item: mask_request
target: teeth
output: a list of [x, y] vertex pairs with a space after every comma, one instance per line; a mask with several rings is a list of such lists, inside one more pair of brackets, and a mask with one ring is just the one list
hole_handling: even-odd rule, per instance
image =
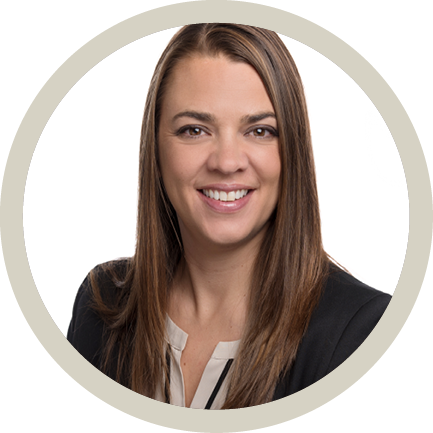
[[216, 200], [225, 201], [223, 202], [230, 201], [234, 201], [244, 197], [248, 192], [247, 188], [240, 190], [232, 191], [228, 192], [215, 190], [202, 190], [203, 193], [208, 197]]

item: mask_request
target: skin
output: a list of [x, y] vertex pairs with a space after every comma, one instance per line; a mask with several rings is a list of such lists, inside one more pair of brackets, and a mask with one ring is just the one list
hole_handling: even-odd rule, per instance
[[[170, 293], [168, 312], [172, 320], [189, 335], [181, 360], [185, 391], [185, 403], [189, 408], [205, 367], [219, 341], [233, 341], [241, 338], [245, 323], [252, 266], [277, 201], [281, 164], [279, 154], [277, 126], [273, 106], [258, 74], [250, 65], [229, 60], [222, 56], [214, 58], [194, 56], [180, 61], [172, 72], [162, 102], [158, 141], [162, 180], [178, 217], [185, 254], [176, 274]], [[200, 195], [199, 188], [216, 183], [226, 185], [239, 184], [249, 186], [253, 191], [245, 206], [232, 213], [220, 212], [210, 207]], [[265, 112], [267, 116], [259, 120], [251, 118]]]

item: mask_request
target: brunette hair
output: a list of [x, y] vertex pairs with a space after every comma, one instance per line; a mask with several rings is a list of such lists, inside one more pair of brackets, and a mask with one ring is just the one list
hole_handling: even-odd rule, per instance
[[281, 39], [273, 31], [244, 25], [216, 23], [189, 25], [179, 30], [169, 43], [156, 66], [147, 97], [142, 125], [140, 149], [138, 214], [135, 256], [126, 261], [126, 273], [116, 275], [116, 262], [105, 266], [118, 287], [118, 297], [110, 303], [103, 299], [97, 271], [90, 273], [97, 310], [106, 323], [107, 337], [101, 369], [107, 371], [115, 364], [115, 378], [122, 384], [143, 395], [154, 397], [158, 387], [164, 392], [169, 393], [166, 354], [166, 316], [167, 298], [174, 273], [182, 255], [182, 242], [175, 211], [164, 189], [159, 170], [157, 132], [164, 89], [177, 62], [189, 56], [223, 56], [234, 62], [244, 62], [254, 67], [262, 80], [275, 111], [279, 132], [279, 147], [282, 169], [280, 179], [278, 202], [257, 258], [253, 273], [249, 308], [245, 330], [236, 360], [233, 365], [224, 409], [240, 408], [262, 404], [271, 401], [278, 381], [289, 372], [322, 290], [330, 263], [322, 245], [318, 198], [307, 108], [301, 79], [293, 59]]

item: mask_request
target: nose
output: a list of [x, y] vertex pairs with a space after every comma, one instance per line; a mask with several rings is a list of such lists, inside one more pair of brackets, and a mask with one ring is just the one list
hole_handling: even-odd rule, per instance
[[208, 158], [207, 164], [209, 171], [218, 171], [226, 175], [245, 170], [248, 166], [248, 156], [242, 142], [242, 137], [240, 137], [235, 134], [226, 133], [215, 140]]

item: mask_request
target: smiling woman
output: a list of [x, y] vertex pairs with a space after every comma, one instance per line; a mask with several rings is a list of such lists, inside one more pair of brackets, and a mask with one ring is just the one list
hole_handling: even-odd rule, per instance
[[383, 314], [391, 297], [361, 283], [331, 261], [322, 246], [318, 200], [308, 117], [301, 79], [286, 47], [275, 33], [263, 29], [233, 24], [202, 24], [185, 26], [173, 37], [157, 65], [150, 87], [144, 113], [140, 151], [139, 195], [136, 250], [133, 257], [103, 264], [91, 271], [78, 292], [67, 338], [86, 359], [116, 381], [143, 395], [180, 406], [207, 409], [230, 409], [258, 405], [290, 395], [319, 380], [347, 359], [367, 337]]
[[194, 251], [202, 256], [210, 251], [210, 244], [232, 246], [248, 242], [257, 237], [262, 238], [267, 224], [277, 202], [280, 167], [277, 124], [273, 108], [259, 75], [250, 65], [229, 60], [223, 56], [213, 58], [195, 56], [179, 61], [173, 72], [162, 99], [159, 133], [158, 137], [161, 174], [169, 198], [176, 211], [183, 241], [195, 244]]

